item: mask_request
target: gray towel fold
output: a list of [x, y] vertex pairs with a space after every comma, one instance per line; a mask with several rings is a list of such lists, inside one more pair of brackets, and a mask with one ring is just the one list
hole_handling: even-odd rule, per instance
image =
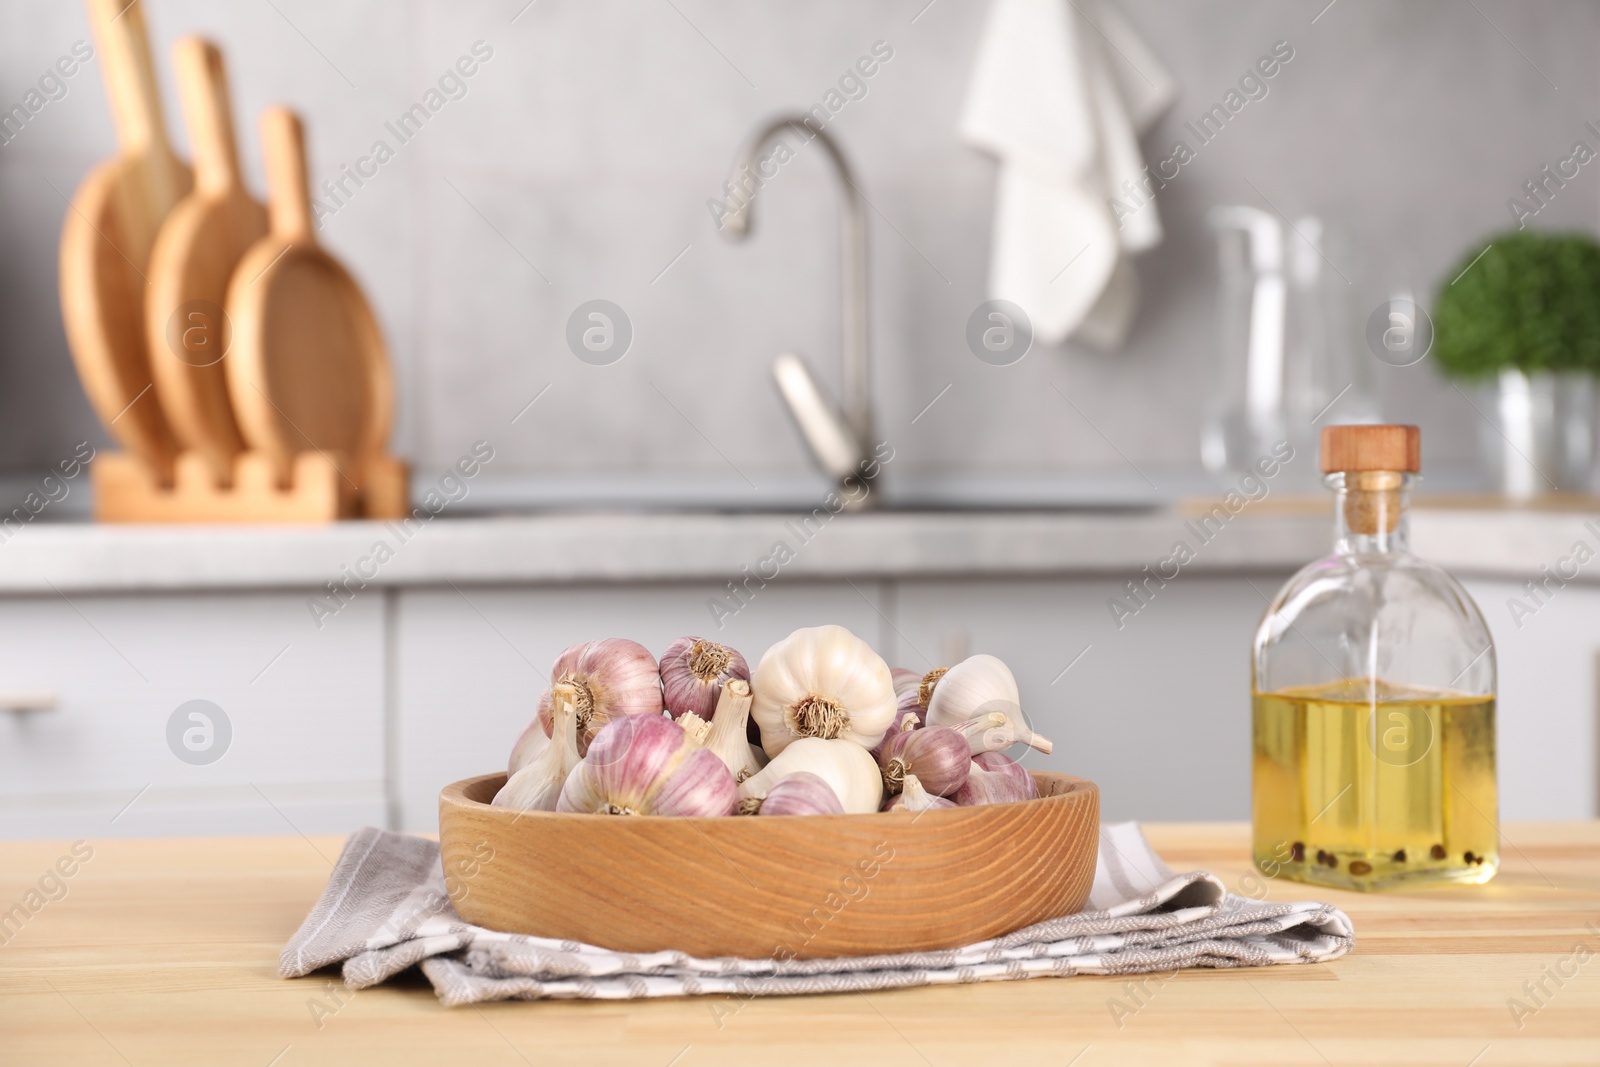
[[832, 959], [701, 959], [670, 951], [630, 955], [583, 944], [486, 930], [463, 922], [450, 903], [435, 841], [366, 827], [348, 840], [321, 899], [281, 953], [280, 975], [294, 978], [342, 961], [346, 984], [359, 990], [373, 985], [418, 964], [446, 1006], [505, 999], [580, 998], [613, 999], [710, 994], [738, 997], [855, 991], [1082, 974], [1168, 973], [1184, 967], [1234, 967], [1327, 961], [1343, 955], [1353, 946], [1353, 927], [1342, 910], [1320, 903], [1267, 903], [1228, 893], [1219, 879], [1203, 871], [1175, 874], [1155, 855], [1136, 823], [1103, 826], [1094, 885], [1085, 911], [957, 949]]

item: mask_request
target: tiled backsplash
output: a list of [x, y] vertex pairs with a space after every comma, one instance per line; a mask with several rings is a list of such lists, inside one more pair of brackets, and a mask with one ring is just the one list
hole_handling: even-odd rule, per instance
[[[1315, 211], [1350, 235], [1351, 332], [1394, 284], [1431, 288], [1473, 238], [1513, 223], [1505, 202], [1600, 117], [1600, 8], [1574, 2], [1245, 2], [1127, 1], [1128, 15], [1175, 75], [1183, 95], [1144, 142], [1152, 163], [1275, 41], [1290, 41], [1296, 58], [1159, 197], [1167, 242], [1141, 259], [1141, 318], [1125, 351], [1040, 350], [1003, 369], [975, 360], [962, 338], [967, 317], [984, 296], [995, 165], [958, 141], [954, 128], [985, 5], [971, 0], [824, 0], [758, 6], [725, 0], [269, 0], [144, 0], [166, 89], [169, 121], [184, 142], [167, 56], [180, 33], [207, 33], [227, 51], [250, 183], [262, 189], [256, 114], [280, 101], [304, 110], [327, 241], [370, 290], [397, 364], [401, 406], [394, 447], [424, 471], [447, 463], [476, 438], [495, 444], [498, 501], [529, 501], [582, 484], [625, 498], [646, 482], [700, 499], [809, 499], [824, 488], [770, 381], [771, 356], [797, 349], [837, 388], [839, 310], [835, 188], [819, 163], [803, 154], [760, 194], [753, 239], [736, 245], [719, 237], [706, 201], [719, 196], [736, 145], [762, 117], [843, 99], [831, 123], [869, 200], [875, 392], [879, 434], [895, 443], [888, 479], [1123, 482], [1193, 467], [1214, 361], [1215, 252], [1202, 216], [1213, 203], [1269, 201], [1290, 216]], [[56, 245], [67, 195], [115, 144], [96, 62], [86, 63], [0, 149], [0, 469], [50, 467], [84, 438], [103, 443], [66, 354], [55, 294]], [[0, 105], [17, 104], [88, 32], [81, 6], [68, 0], [9, 0], [0, 11]], [[1425, 362], [1412, 368], [1374, 367], [1386, 415], [1423, 423], [1432, 464], [1472, 459], [1475, 413]], [[602, 367], [577, 360], [564, 341], [570, 312], [597, 297], [623, 307], [635, 333], [625, 358]], [[1537, 226], [1595, 227], [1596, 179], [1587, 167], [1538, 215]], [[876, 43], [883, 60], [869, 79], [850, 74]]]

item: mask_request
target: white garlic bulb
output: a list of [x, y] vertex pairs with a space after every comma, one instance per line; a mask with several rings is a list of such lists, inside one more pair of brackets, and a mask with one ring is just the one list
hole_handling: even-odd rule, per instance
[[[552, 718], [554, 737], [545, 739], [544, 748], [514, 772], [493, 799], [492, 805], [520, 810], [554, 811], [568, 774], [580, 761], [577, 738], [577, 692], [572, 685], [556, 685], [552, 691]], [[536, 720], [529, 729], [543, 738]], [[513, 762], [518, 758], [514, 750]]]
[[883, 779], [879, 766], [867, 750], [855, 742], [842, 738], [830, 739], [807, 737], [797, 739], [788, 745], [761, 770], [744, 781], [739, 787], [742, 813], [758, 810], [759, 806], [753, 802], [765, 799], [774, 785], [790, 774], [803, 771], [814, 774], [830, 787], [847, 815], [877, 812], [883, 796]]
[[926, 711], [931, 701], [931, 696], [941, 678], [948, 672], [949, 668], [939, 667], [930, 670], [916, 679], [915, 683], [897, 687], [902, 707], [914, 705]]
[[865, 749], [876, 746], [894, 720], [897, 702], [889, 667], [867, 643], [842, 626], [828, 625], [799, 629], [766, 650], [750, 682], [755, 695], [751, 715], [760, 728], [762, 748], [774, 758], [797, 738], [848, 739]]
[[1016, 732], [1015, 739], [1046, 753], [1053, 751], [1052, 742], [1026, 728], [1021, 714], [1019, 690], [1013, 674], [1001, 660], [991, 655], [981, 654], [972, 656], [944, 672], [930, 683], [925, 679], [924, 686], [932, 689], [927, 701], [926, 724], [956, 728], [982, 716], [999, 714], [1005, 716], [1007, 725]]

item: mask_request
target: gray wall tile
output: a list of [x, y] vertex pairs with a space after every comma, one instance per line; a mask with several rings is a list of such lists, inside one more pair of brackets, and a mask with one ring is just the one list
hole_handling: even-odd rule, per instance
[[[896, 52], [830, 127], [854, 162], [870, 211], [877, 422], [899, 450], [889, 478], [1066, 481], [1192, 470], [1215, 361], [1215, 255], [1203, 214], [1213, 203], [1269, 200], [1290, 215], [1317, 211], [1345, 233], [1352, 344], [1368, 309], [1395, 283], [1432, 289], [1473, 239], [1512, 222], [1504, 202], [1542, 165], [1562, 156], [1600, 109], [1595, 49], [1600, 9], [1578, 2], [1408, 3], [1344, 0], [1318, 16], [1322, 3], [1126, 0], [1127, 13], [1178, 78], [1182, 99], [1145, 139], [1147, 159], [1162, 158], [1193, 119], [1279, 38], [1292, 42], [1297, 56], [1160, 197], [1167, 242], [1141, 260], [1142, 314], [1125, 351], [1042, 350], [1003, 370], [979, 364], [965, 349], [961, 328], [985, 291], [994, 171], [954, 133], [984, 5], [943, 0], [922, 12], [922, 0], [804, 1], [777, 8], [704, 0], [659, 4], [502, 0], [237, 4], [145, 0], [177, 140], [183, 140], [166, 54], [179, 33], [208, 32], [228, 50], [250, 181], [262, 188], [254, 117], [270, 102], [292, 103], [307, 114], [315, 184], [340, 175], [477, 40], [495, 50], [452, 100], [330, 219], [320, 235], [365, 284], [393, 349], [402, 396], [394, 447], [423, 469], [450, 462], [474, 438], [496, 441], [496, 476], [524, 478], [523, 501], [565, 478], [627, 488], [653, 479], [733, 502], [808, 497], [823, 489], [770, 383], [769, 359], [780, 350], [804, 351], [830, 389], [837, 389], [838, 297], [835, 191], [819, 160], [801, 155], [762, 194], [752, 241], [732, 246], [716, 234], [704, 202], [718, 192], [736, 145], [763, 116], [813, 103], [879, 38]], [[82, 437], [103, 440], [70, 370], [54, 295], [55, 245], [67, 191], [115, 144], [94, 63], [0, 157], [0, 467], [45, 465]], [[1373, 368], [1386, 414], [1425, 425], [1431, 465], [1472, 464], [1476, 415], [1426, 361], [1414, 368]], [[88, 32], [78, 5], [17, 0], [0, 11], [0, 103], [16, 100], [56, 56]], [[598, 296], [618, 302], [634, 320], [635, 346], [618, 365], [591, 368], [566, 351], [564, 323], [576, 304]], [[1594, 229], [1597, 178], [1587, 169], [1538, 217], [1537, 226]], [[513, 426], [510, 419], [547, 384], [551, 390]]]

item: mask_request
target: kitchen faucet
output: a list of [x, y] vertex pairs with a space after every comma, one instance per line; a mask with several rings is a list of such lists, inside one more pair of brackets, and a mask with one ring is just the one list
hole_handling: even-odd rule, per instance
[[[840, 148], [825, 131], [807, 124], [805, 116], [789, 115], [764, 123], [741, 149], [734, 163], [727, 208], [721, 219], [721, 229], [731, 240], [747, 239], [751, 228], [751, 208], [755, 192], [769, 177], [757, 168], [767, 162], [762, 155], [784, 133], [794, 133], [803, 145], [820, 142], [833, 166], [840, 192], [842, 411], [836, 412], [824, 396], [806, 361], [798, 353], [786, 352], [774, 358], [773, 371], [777, 385], [817, 462], [830, 477], [842, 484], [850, 475], [862, 482], [870, 481], [866, 462], [871, 433], [867, 307], [866, 239], [863, 200]], [[845, 496], [857, 509], [871, 499], [870, 492], [858, 500]]]

